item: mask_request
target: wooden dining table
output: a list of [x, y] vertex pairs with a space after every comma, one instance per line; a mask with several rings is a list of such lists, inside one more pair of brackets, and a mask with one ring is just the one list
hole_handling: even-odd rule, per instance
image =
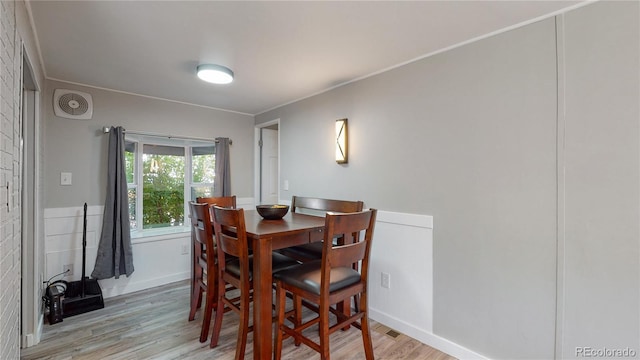
[[254, 295], [253, 300], [254, 330], [253, 338], [254, 354], [254, 359], [271, 359], [273, 355], [272, 350], [273, 339], [272, 308], [273, 299], [272, 292], [272, 272], [271, 255], [274, 250], [323, 240], [324, 234], [325, 217], [288, 212], [281, 220], [265, 220], [254, 210], [245, 210], [245, 221], [247, 236], [252, 245], [253, 253], [253, 281]]

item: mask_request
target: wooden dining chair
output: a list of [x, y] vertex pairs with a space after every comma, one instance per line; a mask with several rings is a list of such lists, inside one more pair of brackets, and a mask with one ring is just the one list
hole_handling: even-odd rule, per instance
[[[313, 215], [325, 216], [326, 212], [350, 213], [362, 211], [364, 206], [363, 201], [355, 201], [331, 199], [307, 197], [293, 196], [292, 199], [291, 211]], [[281, 253], [302, 262], [317, 261], [322, 258], [323, 241], [313, 241], [323, 239], [311, 239], [311, 243], [299, 245], [278, 250]], [[345, 234], [331, 240], [336, 244], [344, 244], [350, 242], [358, 241], [359, 234]], [[350, 313], [350, 301], [345, 301], [337, 306], [338, 310], [346, 313]], [[358, 304], [357, 297], [354, 297], [354, 303], [357, 309]], [[354, 263], [353, 266], [356, 271], [359, 263]]]
[[215, 205], [228, 208], [236, 208], [236, 196], [234, 195], [232, 196], [210, 197], [197, 197], [195, 202], [202, 203], [207, 203], [211, 205]]
[[[207, 268], [206, 243], [196, 239], [196, 230], [199, 224], [197, 219], [192, 213], [191, 218], [191, 233], [192, 253], [191, 289], [189, 321], [194, 321], [197, 310], [201, 307], [203, 295], [207, 288], [206, 270]], [[236, 196], [225, 196], [223, 197], [200, 197], [196, 198], [196, 203], [236, 208]], [[207, 208], [205, 213], [210, 214]], [[215, 261], [215, 251], [213, 257]]]
[[191, 299], [191, 307], [189, 317], [190, 321], [194, 319], [197, 308], [200, 307], [203, 292], [206, 293], [205, 308], [202, 323], [200, 337], [200, 342], [205, 342], [208, 336], [211, 320], [212, 311], [215, 306], [217, 283], [217, 263], [215, 257], [215, 252], [210, 250], [215, 249], [212, 223], [209, 210], [210, 205], [206, 203], [189, 202], [189, 206], [193, 230], [194, 252], [194, 281]]
[[[253, 286], [253, 255], [249, 255], [249, 245], [246, 232], [244, 209], [232, 209], [213, 206], [211, 210], [216, 241], [216, 247], [218, 270], [217, 304], [212, 337], [210, 347], [215, 347], [218, 343], [225, 307], [238, 313], [240, 317], [235, 359], [243, 359], [245, 350], [248, 332], [253, 329], [249, 325], [251, 293]], [[272, 253], [272, 268], [274, 273], [299, 264], [296, 260], [287, 257], [281, 254]], [[240, 296], [235, 298], [227, 298], [226, 283], [240, 290]]]
[[[299, 212], [323, 216], [328, 212], [350, 213], [362, 211], [364, 204], [362, 201], [357, 201], [339, 200], [307, 197], [292, 196], [291, 213]], [[322, 253], [322, 242], [317, 241], [306, 244], [280, 249], [280, 252], [288, 256], [296, 259], [302, 262], [313, 261], [321, 259]], [[344, 243], [345, 238], [334, 239], [338, 243]]]
[[[368, 318], [368, 308], [367, 285], [371, 244], [377, 212], [374, 208], [367, 211], [354, 213], [326, 213], [322, 260], [304, 263], [281, 271], [274, 274], [276, 286], [277, 331], [274, 346], [274, 359], [281, 359], [283, 338], [293, 337], [297, 345], [301, 342], [320, 353], [322, 360], [330, 359], [329, 335], [334, 332], [351, 324], [360, 329], [362, 333], [366, 360], [373, 360], [374, 356]], [[296, 323], [292, 328], [285, 325], [286, 292], [293, 294], [294, 303], [298, 297], [317, 305], [318, 315], [305, 323]], [[359, 293], [359, 308], [354, 314], [348, 315], [334, 309], [330, 306], [349, 299]], [[357, 233], [365, 231], [364, 238], [357, 242], [332, 246], [332, 239], [341, 235]], [[315, 323], [319, 325], [319, 344], [303, 334], [303, 331]], [[362, 260], [362, 266], [358, 272], [351, 265]], [[330, 325], [330, 312], [338, 318], [334, 325]], [[296, 312], [302, 311], [300, 307], [295, 307]], [[298, 313], [295, 318], [300, 318]]]

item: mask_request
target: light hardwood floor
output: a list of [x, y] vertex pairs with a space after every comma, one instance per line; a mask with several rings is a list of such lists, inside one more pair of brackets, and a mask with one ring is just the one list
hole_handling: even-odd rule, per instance
[[[225, 314], [219, 345], [214, 349], [209, 349], [209, 343], [198, 342], [203, 310], [198, 312], [194, 321], [188, 322], [189, 302], [189, 282], [180, 282], [164, 286], [105, 300], [105, 308], [65, 319], [60, 323], [52, 325], [45, 324], [41, 342], [35, 346], [21, 351], [21, 359], [210, 359], [234, 359], [238, 317], [233, 311]], [[390, 329], [372, 320], [373, 328], [372, 335], [376, 359], [450, 360], [454, 358], [402, 334], [397, 334]], [[354, 328], [344, 331], [339, 331], [331, 335], [332, 359], [364, 359], [364, 355], [360, 331]], [[290, 338], [284, 342], [283, 359], [319, 359], [319, 355], [304, 345], [295, 348]], [[250, 332], [246, 352], [246, 359], [253, 359], [252, 334]], [[317, 326], [308, 330], [313, 333]]]

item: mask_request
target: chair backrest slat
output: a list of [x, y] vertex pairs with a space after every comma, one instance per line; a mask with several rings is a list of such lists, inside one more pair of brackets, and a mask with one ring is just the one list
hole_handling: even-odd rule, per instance
[[236, 195], [232, 196], [212, 197], [197, 197], [195, 202], [202, 203], [207, 203], [211, 205], [216, 205], [221, 207], [230, 208], [236, 208]]
[[221, 232], [217, 238], [219, 245], [225, 253], [236, 257], [240, 257], [241, 253], [241, 247], [239, 243], [238, 237], [235, 232], [232, 228], [222, 227]]
[[327, 260], [331, 265], [333, 267], [345, 267], [364, 259], [366, 251], [366, 242], [361, 241], [356, 243], [339, 246], [338, 245], [334, 245], [327, 259]]
[[334, 233], [344, 234], [348, 234], [362, 231], [367, 229], [370, 219], [368, 216], [360, 215], [362, 216], [339, 216], [344, 214], [337, 214], [332, 212], [328, 214], [334, 215], [333, 218], [334, 220], [332, 225]]
[[362, 211], [364, 204], [362, 201], [352, 201], [317, 198], [293, 196], [292, 200], [291, 211], [296, 213], [298, 209], [317, 210], [315, 211], [349, 213]]
[[[294, 213], [300, 210], [305, 213], [313, 215], [320, 215], [324, 216], [327, 212], [348, 213], [359, 212], [363, 210], [364, 205], [363, 201], [336, 200], [332, 199], [316, 198], [309, 197], [293, 196], [292, 199], [291, 211]], [[350, 234], [343, 232], [343, 236], [336, 237], [342, 242], [357, 242], [359, 234], [358, 233]]]

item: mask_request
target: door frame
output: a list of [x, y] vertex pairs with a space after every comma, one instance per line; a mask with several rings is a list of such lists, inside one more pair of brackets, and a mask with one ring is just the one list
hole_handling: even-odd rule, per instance
[[261, 129], [275, 125], [278, 125], [278, 150], [277, 148], [278, 156], [278, 199], [280, 200], [281, 189], [280, 182], [280, 166], [281, 162], [280, 155], [280, 130], [281, 132], [280, 118], [255, 125], [254, 132], [254, 205], [261, 203], [261, 149], [260, 144], [261, 136]]
[[[41, 128], [42, 124], [41, 111], [41, 87], [39, 83], [31, 61], [23, 43], [22, 47], [21, 100], [21, 134], [22, 138], [20, 162], [21, 226], [21, 260], [22, 282], [20, 298], [21, 304], [21, 348], [29, 347], [39, 343], [44, 323], [44, 314], [41, 300], [43, 293], [44, 269], [44, 245], [42, 231], [43, 224], [41, 206]], [[29, 156], [29, 160], [33, 163], [33, 171], [30, 175], [31, 179], [25, 173], [26, 163], [25, 155]], [[31, 192], [31, 198], [24, 197]], [[24, 119], [25, 111], [29, 119]], [[25, 92], [30, 94], [25, 97]]]

